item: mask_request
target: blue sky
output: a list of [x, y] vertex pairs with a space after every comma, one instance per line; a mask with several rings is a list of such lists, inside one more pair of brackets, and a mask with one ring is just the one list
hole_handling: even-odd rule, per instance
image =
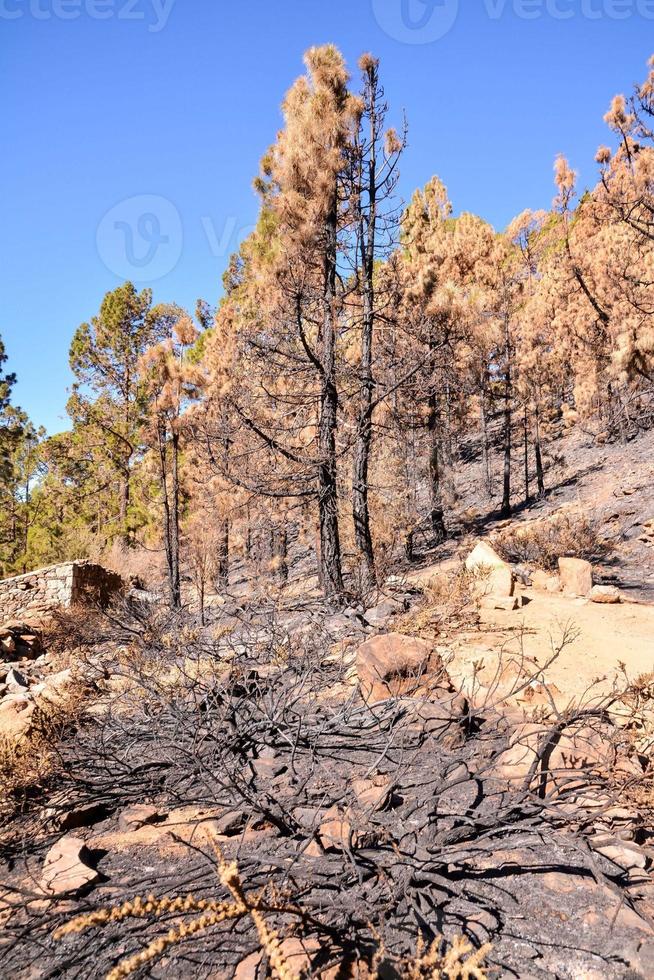
[[153, 287], [155, 301], [175, 301], [193, 308], [197, 296], [216, 301], [228, 255], [256, 217], [257, 202], [250, 185], [260, 157], [279, 129], [282, 94], [302, 69], [302, 52], [312, 44], [336, 42], [354, 69], [359, 53], [368, 49], [379, 57], [392, 118], [409, 117], [409, 146], [403, 162], [400, 190], [405, 198], [437, 172], [447, 184], [456, 210], [475, 211], [500, 228], [525, 207], [548, 207], [553, 196], [552, 165], [556, 153], [566, 152], [585, 183], [594, 182], [594, 151], [607, 137], [602, 118], [612, 95], [644, 77], [647, 59], [654, 49], [654, 0], [383, 0], [36, 0], [0, 0], [0, 66], [4, 151], [0, 157], [2, 219], [0, 234], [0, 332], [19, 380], [15, 400], [52, 433], [65, 427], [69, 340], [79, 323], [97, 313], [103, 294], [128, 276]]

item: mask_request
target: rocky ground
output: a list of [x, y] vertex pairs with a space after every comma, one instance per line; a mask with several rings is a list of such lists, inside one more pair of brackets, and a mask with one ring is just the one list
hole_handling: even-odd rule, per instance
[[[69, 614], [42, 636], [23, 623], [0, 631], [0, 729], [5, 737], [0, 775], [8, 784], [0, 799], [0, 975], [10, 977], [119, 977], [410, 976], [644, 978], [654, 974], [654, 798], [650, 758], [654, 724], [654, 607], [648, 603], [652, 584], [652, 438], [645, 436], [628, 471], [626, 448], [568, 444], [549, 495], [507, 523], [484, 513], [451, 516], [452, 539], [438, 550], [425, 541], [418, 565], [400, 567], [371, 602], [333, 611], [317, 598], [308, 557], [297, 563], [287, 589], [274, 596], [254, 593], [245, 575], [235, 576], [230, 594], [214, 597], [205, 629], [193, 615], [175, 619], [145, 597], [104, 614]], [[552, 551], [564, 538], [552, 519], [586, 547], [602, 546], [592, 563]], [[580, 513], [593, 525], [578, 532]]]

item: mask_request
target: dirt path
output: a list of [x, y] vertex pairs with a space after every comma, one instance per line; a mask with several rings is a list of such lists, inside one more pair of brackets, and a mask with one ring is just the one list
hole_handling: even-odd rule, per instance
[[599, 694], [608, 692], [619, 669], [619, 662], [624, 662], [630, 680], [654, 670], [654, 606], [628, 603], [617, 605], [599, 605], [584, 599], [574, 599], [525, 588], [524, 593], [531, 601], [518, 612], [483, 611], [480, 630], [459, 635], [453, 645], [454, 660], [450, 671], [456, 680], [471, 676], [473, 662], [483, 658], [487, 665], [486, 676], [494, 669], [499, 651], [505, 648], [513, 653], [518, 652], [522, 643], [525, 655], [543, 665], [551, 655], [552, 645], [558, 645], [567, 627], [575, 632], [576, 639], [547, 670], [546, 680], [556, 685], [564, 700], [580, 697], [599, 677], [603, 679], [593, 690]]

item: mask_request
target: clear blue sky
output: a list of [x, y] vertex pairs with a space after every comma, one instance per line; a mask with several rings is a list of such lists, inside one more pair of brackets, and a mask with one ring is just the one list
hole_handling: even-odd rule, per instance
[[51, 433], [64, 427], [70, 338], [77, 325], [96, 313], [104, 293], [132, 273], [153, 288], [156, 301], [176, 301], [192, 308], [198, 295], [215, 302], [228, 255], [257, 214], [251, 183], [260, 157], [279, 129], [282, 94], [302, 69], [302, 52], [313, 43], [336, 42], [353, 68], [362, 50], [380, 56], [387, 95], [397, 119], [405, 108], [411, 130], [400, 183], [404, 198], [436, 172], [446, 181], [456, 209], [476, 211], [500, 228], [525, 207], [548, 207], [553, 196], [552, 165], [557, 152], [566, 152], [585, 183], [594, 181], [596, 146], [607, 139], [602, 117], [612, 95], [644, 77], [647, 59], [654, 49], [654, 0], [458, 0], [275, 0], [0, 0], [1, 127], [5, 145], [0, 161], [3, 204], [0, 236], [1, 333], [18, 380], [16, 400]]

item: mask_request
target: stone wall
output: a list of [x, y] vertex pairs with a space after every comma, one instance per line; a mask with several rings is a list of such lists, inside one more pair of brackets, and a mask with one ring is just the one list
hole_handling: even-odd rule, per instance
[[104, 607], [123, 587], [124, 583], [120, 576], [88, 561], [76, 561], [52, 566], [0, 581], [0, 623], [18, 619], [26, 621], [43, 619], [57, 608], [80, 604], [99, 604]]

